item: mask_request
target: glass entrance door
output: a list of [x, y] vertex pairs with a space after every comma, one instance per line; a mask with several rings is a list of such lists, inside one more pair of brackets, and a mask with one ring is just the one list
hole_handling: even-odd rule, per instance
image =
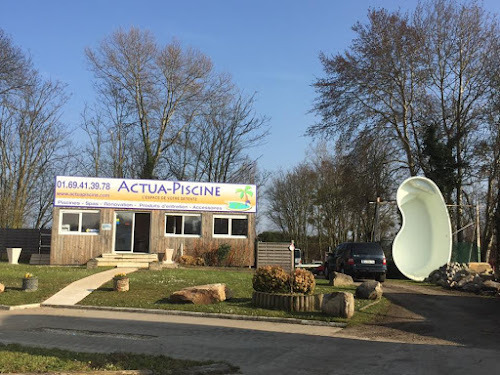
[[134, 219], [135, 213], [131, 212], [126, 212], [115, 212], [115, 251], [120, 252], [133, 252], [133, 241], [134, 223]]
[[149, 253], [150, 222], [150, 213], [141, 212], [117, 211], [115, 214], [115, 252], [130, 252]]

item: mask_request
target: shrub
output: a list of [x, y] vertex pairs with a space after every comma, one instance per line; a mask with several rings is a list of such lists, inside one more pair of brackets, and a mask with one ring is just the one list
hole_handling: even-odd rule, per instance
[[194, 260], [194, 265], [199, 266], [205, 266], [205, 262], [203, 258], [201, 257], [195, 257]]
[[226, 259], [231, 250], [231, 245], [224, 243], [219, 246], [217, 250], [217, 257], [218, 265], [222, 265], [223, 263]]
[[199, 266], [203, 266], [205, 265], [205, 261], [200, 257], [195, 257], [188, 255], [182, 255], [179, 259], [179, 263], [181, 264]]
[[293, 277], [291, 278], [293, 282], [292, 287], [293, 292], [296, 293], [309, 294], [313, 294], [316, 285], [314, 275], [310, 271], [302, 269], [295, 269], [293, 273], [292, 272]]
[[217, 264], [217, 249], [210, 249], [212, 250], [205, 251], [205, 252], [201, 254], [201, 258], [203, 259], [205, 264], [208, 266], [216, 266]]
[[254, 290], [269, 293], [288, 293], [313, 294], [316, 285], [314, 275], [309, 271], [301, 269], [296, 269], [292, 272], [290, 274], [285, 272], [283, 268], [279, 266], [265, 266], [257, 269], [252, 281]]
[[187, 255], [183, 255], [179, 257], [178, 262], [181, 264], [189, 265], [193, 263], [194, 257]]
[[283, 267], [277, 266], [264, 266], [257, 269], [253, 277], [252, 281], [254, 290], [269, 293], [290, 293], [290, 275], [284, 271]]

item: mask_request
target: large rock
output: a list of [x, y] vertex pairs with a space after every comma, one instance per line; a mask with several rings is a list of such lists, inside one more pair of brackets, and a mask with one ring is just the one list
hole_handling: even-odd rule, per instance
[[330, 273], [329, 281], [329, 285], [337, 286], [349, 286], [353, 284], [353, 278], [349, 275], [337, 272], [333, 271], [335, 272]]
[[482, 289], [483, 291], [483, 283], [480, 279], [477, 283], [477, 281], [473, 281], [466, 284], [461, 287], [460, 289], [466, 292], [477, 293], [481, 292]]
[[476, 272], [480, 274], [487, 273], [493, 274], [493, 270], [490, 264], [486, 262], [469, 262], [468, 265], [469, 270]]
[[200, 305], [216, 303], [232, 298], [232, 293], [228, 287], [225, 284], [220, 283], [216, 284], [210, 284], [185, 288], [179, 291], [173, 292], [169, 298], [171, 303], [188, 303]]
[[500, 283], [494, 281], [488, 280], [483, 283], [485, 291], [486, 290], [488, 290], [500, 292]]
[[321, 307], [322, 312], [331, 316], [345, 318], [350, 319], [354, 314], [354, 309], [355, 303], [353, 294], [348, 292], [338, 292], [336, 293], [326, 294], [324, 295]]
[[5, 288], [5, 287], [1, 282], [0, 284], [0, 293], [4, 292]]
[[383, 291], [381, 283], [377, 281], [371, 280], [370, 281], [366, 281], [359, 285], [356, 289], [356, 298], [363, 299], [367, 299], [374, 300], [378, 299], [382, 297]]
[[468, 284], [473, 283], [475, 279], [475, 275], [471, 273], [467, 274], [462, 275], [454, 280], [456, 282], [455, 287], [461, 289], [459, 288], [463, 288]]

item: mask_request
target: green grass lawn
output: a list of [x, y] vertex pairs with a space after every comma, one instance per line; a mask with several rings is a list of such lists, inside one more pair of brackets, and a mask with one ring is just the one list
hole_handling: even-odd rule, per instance
[[[24, 264], [13, 265], [6, 262], [0, 262], [0, 283], [4, 284], [6, 288], [5, 292], [0, 294], [0, 305], [6, 305], [10, 306], [17, 305], [38, 303], [42, 302], [72, 282], [90, 275], [94, 273], [103, 271], [104, 269], [98, 269], [88, 270], [83, 267], [63, 267], [35, 266]], [[22, 290], [22, 279], [26, 273], [30, 273], [37, 277], [39, 286], [37, 291], [27, 292]]]
[[[228, 314], [292, 318], [309, 319], [327, 321], [346, 322], [345, 319], [327, 316], [320, 312], [313, 312], [301, 313], [255, 308], [251, 303], [253, 270], [234, 270], [226, 269], [222, 270], [206, 268], [190, 268], [186, 269], [165, 269], [161, 271], [151, 271], [143, 270], [130, 274], [130, 290], [125, 293], [113, 292], [111, 282], [107, 283], [79, 303], [83, 305], [125, 307], [130, 307], [152, 309], [177, 310]], [[185, 287], [213, 283], [225, 283], [233, 292], [233, 299], [210, 305], [173, 304], [168, 302], [168, 298], [172, 293]], [[355, 324], [373, 319], [387, 310], [389, 303], [384, 297], [380, 303], [360, 313], [359, 309], [374, 301], [356, 300], [355, 308], [357, 312], [348, 324]], [[356, 287], [335, 288], [328, 285], [328, 281], [319, 277], [316, 281], [315, 294], [326, 293], [331, 293], [335, 291], [346, 291], [354, 293]]]
[[[212, 360], [203, 362], [187, 360], [179, 360], [164, 356], [154, 356], [141, 354], [121, 353], [111, 353], [107, 354], [97, 353], [78, 353], [64, 350], [26, 347], [18, 345], [0, 345], [0, 373], [33, 373], [56, 372], [80, 372], [106, 370], [152, 370], [155, 375], [172, 374], [181, 374], [192, 367], [214, 363]], [[238, 367], [230, 366], [232, 373], [236, 373]]]

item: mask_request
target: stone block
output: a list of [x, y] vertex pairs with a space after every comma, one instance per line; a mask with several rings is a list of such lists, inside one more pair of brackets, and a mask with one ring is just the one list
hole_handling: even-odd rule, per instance
[[173, 303], [209, 304], [220, 302], [233, 297], [233, 293], [225, 284], [219, 283], [217, 284], [210, 284], [185, 288], [179, 291], [177, 291], [171, 294], [169, 300]]
[[333, 271], [330, 275], [330, 280], [329, 285], [332, 286], [349, 286], [353, 284], [353, 278], [349, 275]]
[[380, 282], [372, 280], [368, 281], [365, 281], [356, 288], [356, 298], [362, 299], [366, 299], [375, 300], [381, 298], [383, 294], [382, 286]]
[[486, 262], [472, 262], [468, 264], [468, 266], [469, 270], [474, 271], [480, 274], [485, 273], [493, 273], [493, 270], [490, 264]]
[[323, 302], [321, 308], [322, 312], [331, 316], [345, 318], [350, 319], [354, 314], [354, 309], [355, 303], [353, 294], [348, 292], [336, 292], [338, 293], [325, 294], [323, 298]]
[[487, 290], [490, 290], [500, 292], [500, 283], [494, 281], [488, 280], [483, 283], [483, 288]]

